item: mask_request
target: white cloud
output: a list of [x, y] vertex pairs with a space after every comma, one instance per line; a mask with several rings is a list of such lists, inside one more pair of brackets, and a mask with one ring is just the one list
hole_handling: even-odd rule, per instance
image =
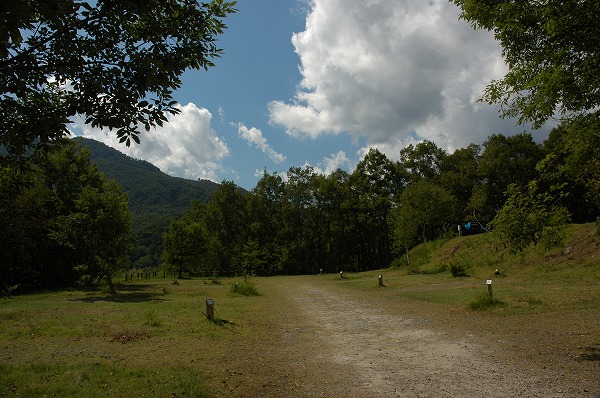
[[301, 167], [303, 168], [308, 167], [312, 167], [315, 174], [329, 175], [339, 169], [346, 170], [350, 170], [355, 168], [356, 164], [351, 161], [343, 150], [341, 150], [336, 153], [333, 153], [329, 156], [324, 157], [320, 162], [319, 160], [315, 166], [308, 161], [306, 161]]
[[84, 125], [81, 120], [75, 123], [74, 128], [81, 131], [82, 136], [100, 141], [134, 158], [145, 160], [153, 164], [165, 173], [175, 176], [192, 179], [206, 179], [219, 182], [218, 174], [221, 170], [222, 162], [229, 154], [229, 150], [225, 142], [219, 138], [211, 127], [212, 114], [206, 109], [198, 108], [193, 102], [184, 106], [177, 105], [181, 112], [177, 115], [168, 115], [169, 122], [148, 132], [141, 128], [141, 145], [133, 144], [129, 147], [119, 143], [115, 133], [104, 129], [92, 128], [88, 125]]
[[324, 134], [350, 134], [355, 138], [366, 137], [368, 145], [396, 147], [402, 142], [410, 142], [415, 137], [432, 140], [448, 150], [483, 141], [491, 134], [499, 132], [506, 134], [522, 131], [513, 121], [500, 119], [496, 107], [477, 102], [488, 82], [503, 75], [506, 71], [498, 43], [489, 32], [473, 30], [468, 23], [459, 19], [459, 8], [447, 0], [311, 0], [311, 9], [307, 17], [305, 31], [293, 35], [292, 42], [300, 59], [302, 78], [293, 101], [274, 101], [269, 104], [270, 123], [284, 127], [291, 136], [316, 138]]
[[248, 128], [242, 123], [238, 123], [238, 135], [250, 144], [252, 144], [258, 148], [270, 158], [274, 162], [278, 164], [282, 163], [286, 158], [285, 156], [279, 153], [272, 149], [270, 145], [267, 143], [267, 139], [263, 136], [262, 131], [254, 127]]
[[352, 165], [350, 160], [344, 151], [341, 150], [336, 153], [332, 154], [320, 161], [316, 167], [313, 167], [316, 173], [321, 174], [330, 175], [338, 169], [350, 169]]

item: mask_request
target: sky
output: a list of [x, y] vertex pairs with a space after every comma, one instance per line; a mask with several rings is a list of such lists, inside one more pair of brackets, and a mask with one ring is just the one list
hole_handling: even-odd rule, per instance
[[539, 142], [546, 137], [551, 126], [532, 131], [528, 126], [517, 126], [515, 119], [500, 119], [497, 105], [488, 105], [479, 101], [487, 84], [493, 79], [501, 78], [508, 70], [501, 57], [501, 49], [490, 32], [473, 29], [468, 22], [459, 19], [459, 8], [447, 0], [238, 0], [237, 13], [226, 17], [227, 29], [216, 44], [225, 51], [210, 70], [188, 71], [182, 77], [182, 87], [174, 93], [182, 113], [169, 116], [169, 123], [148, 132], [140, 128], [142, 144], [129, 147], [118, 143], [115, 134], [75, 122], [72, 127], [75, 134], [98, 140], [132, 157], [150, 162], [169, 175], [191, 179], [207, 179], [215, 182], [230, 181], [248, 190], [254, 188], [265, 171], [283, 176], [292, 167], [312, 166], [315, 172], [328, 174], [340, 168], [351, 173], [370, 148], [377, 148], [393, 161], [398, 160], [402, 148], [428, 139], [450, 153], [472, 143], [481, 144], [492, 134], [511, 135], [527, 131]]

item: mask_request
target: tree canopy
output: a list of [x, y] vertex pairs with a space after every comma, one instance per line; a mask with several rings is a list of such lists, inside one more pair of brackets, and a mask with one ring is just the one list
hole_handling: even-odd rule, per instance
[[600, 25], [597, 18], [600, 13], [600, 3], [595, 0], [554, 0], [538, 1], [490, 0], [453, 0], [462, 10], [461, 18], [471, 22], [473, 27], [492, 31], [502, 47], [502, 54], [510, 69], [503, 79], [493, 81], [487, 88], [483, 99], [490, 103], [500, 103], [503, 116], [518, 116], [520, 123], [531, 122], [534, 127], [539, 127], [554, 116], [569, 117], [596, 112], [600, 104]]
[[214, 0], [209, 3], [199, 3], [195, 0], [119, 0], [78, 1], [74, 0], [5, 1], [0, 8], [0, 106], [0, 144], [12, 155], [21, 155], [68, 133], [67, 126], [71, 117], [80, 114], [93, 126], [114, 129], [122, 143], [140, 142], [138, 126], [142, 125], [147, 130], [166, 121], [166, 113], [177, 113], [176, 102], [172, 97], [173, 91], [181, 85], [180, 76], [187, 69], [206, 69], [214, 65], [212, 60], [223, 52], [216, 46], [216, 38], [227, 28], [222, 19], [235, 11], [235, 1]]

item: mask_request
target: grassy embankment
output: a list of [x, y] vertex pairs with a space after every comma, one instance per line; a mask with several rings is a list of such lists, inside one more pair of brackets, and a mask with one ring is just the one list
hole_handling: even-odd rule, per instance
[[[279, 307], [289, 277], [256, 278], [254, 282], [261, 296], [245, 296], [232, 292], [232, 284], [241, 280], [222, 280], [220, 284], [202, 280], [183, 280], [176, 284], [170, 279], [148, 280], [119, 285], [119, 295], [113, 296], [94, 291], [43, 292], [0, 300], [0, 395], [36, 396], [210, 396], [227, 393], [225, 383], [233, 364], [239, 361], [252, 362], [252, 358], [240, 358], [239, 353], [249, 353], [253, 344], [265, 343], [281, 321], [282, 312]], [[584, 361], [595, 366], [600, 360], [600, 330], [584, 330], [600, 312], [600, 240], [594, 225], [568, 226], [564, 247], [548, 250], [536, 246], [521, 254], [512, 254], [495, 246], [486, 235], [457, 238], [423, 245], [411, 251], [411, 267], [347, 275], [343, 280], [337, 275], [311, 276], [293, 278], [294, 282], [321, 284], [389, 304], [400, 303], [413, 315], [426, 310], [432, 318], [443, 314], [450, 323], [473, 317], [482, 330], [492, 324], [506, 328], [527, 323], [522, 333], [535, 333], [545, 320], [564, 320], [563, 329], [547, 338], [564, 348], [576, 336], [581, 336], [582, 342], [569, 348], [578, 358], [574, 366]], [[472, 310], [487, 294], [486, 279], [493, 279], [495, 305], [479, 307], [484, 311]], [[217, 322], [208, 322], [202, 314], [206, 297], [215, 300]], [[468, 276], [456, 278], [446, 269], [450, 265], [463, 267]], [[386, 289], [377, 287], [377, 274], [383, 274]], [[475, 327], [473, 321], [464, 327]], [[502, 275], [493, 275], [497, 268]], [[540, 345], [551, 343], [540, 340]]]

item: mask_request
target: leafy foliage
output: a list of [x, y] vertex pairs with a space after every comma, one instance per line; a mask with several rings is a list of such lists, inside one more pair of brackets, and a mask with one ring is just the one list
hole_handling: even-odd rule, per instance
[[[230, 182], [224, 182], [206, 205], [195, 204], [189, 210], [195, 217], [184, 216], [180, 222], [200, 224], [207, 235], [193, 239], [202, 250], [193, 253], [195, 264], [189, 271], [223, 275], [246, 274], [269, 275], [372, 270], [394, 263], [394, 256], [400, 256], [419, 243], [450, 236], [455, 233], [457, 224], [473, 221], [473, 211], [477, 212], [501, 243], [519, 251], [531, 244], [540, 243], [550, 246], [560, 243], [560, 227], [569, 220], [570, 203], [567, 199], [576, 193], [590, 198], [583, 222], [594, 221], [599, 213], [597, 207], [591, 206], [597, 173], [593, 167], [598, 158], [596, 151], [585, 146], [573, 146], [571, 141], [558, 152], [557, 141], [552, 139], [543, 145], [535, 143], [528, 133], [509, 137], [494, 135], [481, 147], [472, 145], [449, 154], [428, 142], [406, 148], [398, 162], [393, 162], [378, 150], [371, 150], [350, 174], [340, 170], [328, 175], [316, 174], [311, 167], [292, 167], [285, 178], [266, 172], [251, 192], [245, 192]], [[571, 184], [572, 179], [561, 182], [566, 173], [576, 171], [569, 163], [590, 165], [585, 174], [578, 174], [579, 184]], [[594, 135], [596, 123], [579, 124], [580, 136]], [[451, 269], [457, 276], [466, 273], [466, 269], [458, 263]], [[592, 158], [585, 158], [582, 154], [591, 154]], [[443, 270], [452, 264], [444, 264]]]
[[503, 56], [510, 69], [503, 79], [493, 81], [486, 90], [484, 98], [487, 102], [501, 104], [503, 116], [518, 116], [520, 122], [531, 122], [537, 128], [556, 114], [566, 117], [596, 112], [600, 104], [600, 77], [597, 72], [600, 61], [600, 27], [597, 22], [600, 6], [597, 1], [557, 0], [541, 1], [475, 0], [453, 0], [462, 10], [461, 17], [477, 28], [493, 31], [496, 38], [502, 46]]
[[396, 246], [400, 251], [411, 247], [420, 242], [426, 242], [442, 235], [442, 233], [455, 225], [452, 221], [456, 220], [455, 211], [456, 206], [455, 199], [449, 192], [442, 187], [426, 180], [421, 180], [408, 186], [403, 192], [400, 198], [400, 205], [395, 208], [391, 221], [394, 228], [394, 234]]
[[515, 251], [521, 251], [531, 244], [536, 244], [544, 240], [550, 246], [560, 241], [559, 235], [560, 227], [568, 221], [570, 216], [567, 210], [563, 207], [554, 205], [554, 196], [547, 192], [538, 193], [536, 185], [533, 181], [526, 191], [520, 189], [515, 185], [510, 185], [508, 191], [508, 198], [505, 205], [498, 213], [492, 222], [495, 237], [504, 245]]
[[95, 127], [105, 127], [116, 130], [117, 137], [128, 145], [132, 142], [140, 143], [138, 124], [148, 130], [167, 121], [165, 113], [178, 113], [171, 93], [181, 85], [180, 76], [188, 69], [206, 69], [214, 65], [213, 59], [220, 56], [223, 51], [216, 46], [216, 39], [225, 29], [224, 18], [235, 11], [235, 2], [216, 0], [206, 3], [184, 0], [113, 1], [101, 0], [90, 2], [70, 0], [42, 1], [37, 0], [28, 2], [17, 1], [4, 4], [0, 10], [0, 18], [3, 22], [0, 31], [0, 73], [3, 77], [0, 86], [0, 142], [11, 155], [18, 156], [28, 153], [29, 149], [49, 143], [68, 133], [67, 124], [71, 116], [84, 115], [86, 122]]
[[98, 278], [106, 278], [112, 291], [111, 277], [114, 272], [127, 266], [132, 241], [130, 235], [131, 219], [126, 196], [115, 182], [106, 179], [89, 161], [89, 151], [81, 148], [73, 141], [66, 141], [60, 145], [56, 145], [47, 153], [39, 153], [34, 162], [21, 167], [8, 164], [1, 165], [0, 205], [0, 235], [4, 244], [0, 257], [3, 266], [0, 270], [0, 284], [6, 286], [21, 285], [22, 289], [37, 287], [70, 286], [77, 282], [90, 283]]

